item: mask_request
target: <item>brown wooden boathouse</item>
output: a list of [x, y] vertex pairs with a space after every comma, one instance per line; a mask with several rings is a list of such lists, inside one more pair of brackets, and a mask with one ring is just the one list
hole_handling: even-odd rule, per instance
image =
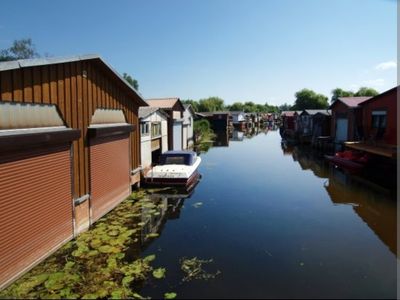
[[0, 288], [5, 286], [91, 224], [117, 205], [131, 192], [131, 185], [140, 181], [140, 139], [138, 129], [138, 107], [147, 105], [141, 96], [125, 80], [97, 55], [88, 55], [63, 58], [30, 59], [0, 63], [0, 261]]

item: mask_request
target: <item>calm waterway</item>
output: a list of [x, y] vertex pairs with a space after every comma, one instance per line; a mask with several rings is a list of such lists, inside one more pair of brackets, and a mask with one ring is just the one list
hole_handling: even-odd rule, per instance
[[[202, 162], [200, 169], [203, 178], [189, 197], [161, 195], [155, 196], [155, 201], [165, 202], [165, 209], [158, 219], [146, 230], [160, 233], [159, 237], [143, 244], [141, 249], [131, 248], [132, 256], [140, 251], [142, 256], [155, 253], [157, 257], [155, 265], [168, 269], [164, 280], [150, 280], [140, 292], [144, 296], [162, 298], [165, 291], [177, 292], [178, 298], [377, 298], [396, 298], [396, 193], [359, 177], [350, 177], [326, 163], [321, 157], [313, 154], [306, 148], [283, 148], [278, 131], [269, 130], [250, 136], [235, 131], [232, 137], [221, 135], [215, 145], [206, 153], [201, 154]], [[182, 257], [214, 260], [203, 267], [209, 273], [222, 272], [213, 279], [182, 282], [184, 275], [180, 268], [180, 261]]]

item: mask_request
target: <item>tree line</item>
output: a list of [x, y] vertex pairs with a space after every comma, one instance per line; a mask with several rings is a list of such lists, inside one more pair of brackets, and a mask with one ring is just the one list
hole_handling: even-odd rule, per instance
[[[328, 97], [322, 94], [319, 94], [310, 89], [303, 89], [295, 93], [295, 100], [293, 104], [286, 103], [280, 106], [270, 105], [268, 103], [262, 104], [257, 104], [251, 101], [243, 102], [235, 102], [229, 105], [225, 105], [224, 100], [218, 97], [210, 97], [205, 99], [195, 100], [189, 99], [181, 101], [186, 104], [191, 104], [193, 108], [196, 112], [234, 111], [269, 113], [275, 113], [283, 111], [292, 110], [315, 109], [327, 109], [330, 103]], [[350, 90], [346, 90], [339, 88], [332, 89], [332, 95], [330, 101], [332, 103], [340, 97], [376, 96], [380, 93], [373, 88], [361, 87], [358, 91], [354, 92]]]

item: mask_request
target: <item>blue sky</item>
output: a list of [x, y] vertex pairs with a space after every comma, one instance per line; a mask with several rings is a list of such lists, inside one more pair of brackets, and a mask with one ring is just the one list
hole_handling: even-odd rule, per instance
[[0, 49], [9, 47], [13, 40], [28, 37], [32, 38], [39, 53], [48, 53], [55, 56], [95, 53], [99, 54], [120, 73], [127, 72], [139, 81], [139, 90], [145, 98], [177, 96], [183, 99], [198, 99], [217, 95], [229, 103], [236, 101], [252, 101], [259, 103], [281, 104], [294, 102], [294, 93], [303, 88], [309, 88], [330, 97], [330, 91], [336, 87], [354, 90], [361, 86], [371, 86], [382, 92], [396, 85], [397, 61], [397, 1], [383, 0], [217, 0], [75, 1], [41, 1], [3, 0], [0, 6]]

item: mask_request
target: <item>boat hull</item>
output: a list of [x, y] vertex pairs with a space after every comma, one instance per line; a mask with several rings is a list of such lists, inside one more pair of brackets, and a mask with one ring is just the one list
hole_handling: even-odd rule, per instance
[[365, 165], [361, 163], [360, 163], [347, 159], [336, 156], [333, 156], [325, 155], [325, 158], [329, 161], [337, 166], [347, 170], [352, 173], [357, 173], [364, 169]]
[[146, 177], [145, 179], [145, 183], [146, 185], [155, 186], [176, 186], [188, 188], [195, 185], [199, 180], [201, 176], [199, 172], [197, 170], [193, 172], [193, 174], [188, 178], [176, 178], [154, 177]]

